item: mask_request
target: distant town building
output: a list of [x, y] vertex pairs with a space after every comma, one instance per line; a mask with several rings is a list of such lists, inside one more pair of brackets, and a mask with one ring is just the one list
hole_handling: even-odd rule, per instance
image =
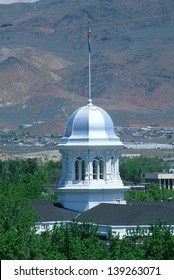
[[[159, 187], [165, 187], [167, 189], [174, 189], [174, 171], [173, 169], [168, 170], [170, 171], [164, 172], [159, 172], [147, 173], [143, 174], [144, 181], [145, 185], [147, 184], [155, 183], [159, 185]], [[173, 172], [171, 171], [173, 170]]]
[[133, 158], [140, 157], [142, 155], [140, 154], [121, 154], [121, 157]]

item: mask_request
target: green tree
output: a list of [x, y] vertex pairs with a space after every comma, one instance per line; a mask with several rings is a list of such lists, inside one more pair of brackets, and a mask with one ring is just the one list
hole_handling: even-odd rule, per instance
[[174, 199], [174, 192], [173, 190], [169, 190], [163, 187], [160, 188], [157, 184], [153, 183], [152, 183], [146, 192], [139, 190], [134, 190], [132, 189], [126, 192], [124, 196], [126, 201], [161, 201], [166, 201], [170, 198]]
[[144, 259], [145, 253], [144, 249], [140, 246], [139, 245], [139, 241], [143, 239], [142, 229], [138, 227], [137, 228], [135, 231], [128, 234], [128, 232], [121, 240], [119, 236], [120, 235], [112, 236], [111, 234], [110, 241], [110, 247], [111, 259], [120, 260], [133, 260]]
[[45, 194], [44, 198], [54, 198], [53, 192], [51, 190], [52, 186], [56, 184], [60, 175], [61, 166], [61, 162], [56, 162], [50, 161], [47, 163], [42, 163], [35, 159], [29, 159], [31, 158], [23, 160], [19, 159], [15, 160], [0, 161], [0, 177], [4, 183], [13, 182], [17, 185], [21, 184], [25, 190], [28, 198], [36, 198], [43, 197], [42, 194], [43, 192]]
[[47, 175], [44, 171], [43, 169], [40, 169], [36, 171], [34, 175], [33, 175], [30, 173], [23, 174], [20, 176], [19, 177], [17, 183], [16, 181], [16, 185], [21, 184], [25, 190], [26, 197], [30, 199], [39, 198], [41, 197], [43, 191], [48, 191], [49, 188], [50, 190], [50, 186]]
[[166, 222], [160, 220], [156, 222], [152, 224], [151, 223], [150, 231], [147, 237], [144, 242], [145, 256], [146, 259], [163, 260], [170, 260], [174, 259], [174, 238], [172, 234], [172, 231], [170, 226], [166, 225]]
[[52, 242], [54, 248], [62, 254], [68, 259], [80, 260], [84, 259], [109, 259], [109, 252], [103, 242], [99, 240], [99, 237], [97, 232], [97, 228], [93, 226], [90, 222], [78, 223], [74, 221], [68, 224], [54, 227], [51, 237]]
[[55, 186], [60, 178], [61, 177], [62, 167], [62, 161], [56, 161], [50, 160], [46, 162], [43, 167], [44, 168], [44, 172], [47, 174], [48, 178], [48, 179], [50, 183], [51, 184]]
[[126, 235], [120, 240], [119, 235], [110, 237], [110, 248], [109, 248], [111, 255], [111, 259], [126, 260], [142, 259], [157, 260], [174, 260], [174, 238], [171, 227], [167, 225], [165, 221], [158, 220], [150, 225], [149, 231], [146, 231], [138, 225], [136, 229], [128, 230]]
[[142, 174], [148, 172], [160, 172], [164, 169], [169, 169], [169, 164], [165, 162], [158, 158], [149, 158], [145, 157], [131, 158], [124, 157], [120, 159], [120, 174], [123, 181], [131, 182], [135, 184], [138, 183], [140, 183], [142, 179]]
[[30, 259], [49, 260], [62, 260], [66, 259], [65, 255], [62, 253], [60, 251], [58, 247], [58, 243], [54, 243], [52, 240], [53, 233], [49, 230], [46, 230], [40, 234], [35, 234], [34, 238], [32, 240], [30, 252]]
[[111, 256], [111, 259], [115, 260], [119, 260], [121, 255], [121, 243], [119, 234], [115, 236], [114, 237], [111, 233], [110, 236], [109, 240], [110, 246], [110, 248], [109, 248]]
[[0, 255], [1, 259], [30, 259], [30, 249], [29, 245], [35, 233], [35, 226], [36, 218], [34, 212], [30, 203], [26, 198], [23, 187], [19, 184], [17, 189], [13, 183], [9, 183], [5, 185], [1, 181], [0, 186], [0, 211], [1, 215], [0, 224]]
[[30, 174], [34, 175], [38, 170], [39, 168], [39, 166], [36, 159], [29, 159], [23, 160], [19, 159], [13, 160], [10, 159], [6, 161], [0, 161], [0, 176], [3, 180], [11, 182], [17, 181], [20, 176], [25, 174]]
[[145, 192], [138, 190], [130, 190], [126, 192], [124, 196], [125, 200], [128, 201], [144, 201], [148, 200], [148, 198], [146, 194], [145, 193]]

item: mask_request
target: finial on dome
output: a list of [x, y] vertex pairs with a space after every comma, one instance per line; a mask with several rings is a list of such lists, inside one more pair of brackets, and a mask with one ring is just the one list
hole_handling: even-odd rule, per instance
[[88, 21], [88, 42], [89, 58], [89, 88], [88, 101], [88, 105], [91, 105], [92, 104], [91, 91], [91, 54], [90, 56], [91, 52], [91, 43], [90, 45], [91, 41], [91, 30], [90, 21]]

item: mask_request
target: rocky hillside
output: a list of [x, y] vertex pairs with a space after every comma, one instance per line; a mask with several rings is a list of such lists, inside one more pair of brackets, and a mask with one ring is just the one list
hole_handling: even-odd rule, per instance
[[73, 110], [82, 105], [86, 104], [88, 96], [88, 60], [87, 37], [87, 25], [89, 19], [92, 27], [91, 57], [92, 61], [92, 89], [93, 103], [102, 107], [110, 113], [116, 125], [144, 124], [155, 125], [174, 126], [174, 115], [173, 111], [174, 103], [174, 37], [173, 33], [174, 27], [174, 0], [146, 0], [142, 1], [134, 0], [91, 0], [85, 1], [69, 0], [41, 0], [30, 4], [19, 3], [10, 5], [0, 5], [0, 128], [7, 127], [17, 129], [20, 124], [44, 121], [46, 125], [41, 125], [39, 129], [46, 128], [50, 131], [62, 133], [64, 131], [67, 119]]

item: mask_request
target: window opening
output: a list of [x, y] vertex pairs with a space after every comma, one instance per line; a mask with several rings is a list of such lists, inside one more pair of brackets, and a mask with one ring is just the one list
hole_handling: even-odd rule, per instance
[[80, 157], [78, 157], [75, 162], [75, 180], [85, 180], [86, 167], [85, 160]]
[[100, 157], [96, 157], [93, 161], [93, 179], [96, 180], [100, 179], [104, 179], [104, 162], [102, 158]]
[[83, 159], [81, 163], [82, 167], [81, 178], [83, 180], [85, 180], [85, 168], [86, 170], [85, 162]]
[[97, 179], [98, 163], [97, 160], [94, 160], [93, 163], [93, 179]]

